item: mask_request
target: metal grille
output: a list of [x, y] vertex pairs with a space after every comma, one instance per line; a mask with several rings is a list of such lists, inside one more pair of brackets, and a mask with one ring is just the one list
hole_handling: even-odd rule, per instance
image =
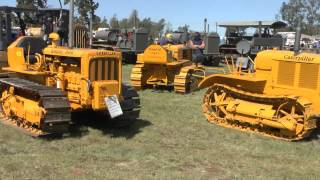
[[77, 48], [87, 48], [88, 42], [88, 33], [86, 29], [85, 28], [80, 26], [81, 27], [76, 27], [74, 31], [74, 46]]
[[318, 83], [319, 69], [319, 65], [315, 64], [301, 64], [300, 74], [299, 81], [299, 87], [302, 88], [315, 89], [313, 90], [317, 89]]
[[118, 80], [119, 76], [119, 69], [118, 71], [119, 66], [115, 58], [98, 58], [90, 61], [89, 76], [90, 81], [107, 80]]
[[295, 70], [295, 66], [296, 67], [294, 62], [279, 61], [278, 75], [277, 84], [281, 85], [292, 86], [294, 85]]

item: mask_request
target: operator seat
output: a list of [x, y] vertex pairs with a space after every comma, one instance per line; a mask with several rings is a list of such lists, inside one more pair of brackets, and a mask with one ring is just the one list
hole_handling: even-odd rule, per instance
[[28, 50], [30, 45], [29, 59], [29, 63], [32, 64], [36, 63], [35, 53], [41, 53], [44, 48], [46, 47], [46, 43], [45, 42], [42, 38], [43, 37], [30, 36], [26, 36], [19, 42], [18, 42], [16, 47], [19, 47], [24, 49], [24, 53], [25, 61], [27, 61], [28, 55]]

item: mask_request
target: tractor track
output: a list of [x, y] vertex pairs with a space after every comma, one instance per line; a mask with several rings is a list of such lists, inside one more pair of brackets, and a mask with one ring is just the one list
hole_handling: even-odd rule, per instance
[[[316, 128], [317, 117], [311, 114], [310, 113], [311, 104], [299, 104], [297, 100], [300, 97], [280, 96], [270, 96], [262, 94], [251, 93], [247, 92], [234, 88], [224, 85], [219, 84], [215, 84], [208, 89], [204, 97], [202, 106], [203, 112], [207, 118], [209, 122], [225, 127], [239, 130], [241, 131], [252, 132], [260, 134], [266, 136], [289, 141], [295, 141], [303, 139], [310, 136], [311, 132]], [[216, 108], [211, 105], [214, 96], [217, 96], [218, 92], [222, 92], [226, 94], [225, 96], [232, 97], [232, 99], [240, 99], [246, 101], [257, 103], [273, 105], [275, 109], [280, 109], [281, 104], [285, 104], [289, 102], [294, 102], [300, 106], [303, 110], [303, 118], [299, 119], [300, 123], [303, 125], [303, 129], [299, 134], [289, 136], [286, 134], [281, 133], [281, 131], [273, 131], [273, 128], [261, 124], [253, 125], [249, 123], [242, 122], [241, 120], [232, 117], [235, 117], [233, 113], [227, 112], [222, 109], [226, 114], [221, 117], [221, 113], [216, 113], [219, 111], [213, 110]], [[272, 121], [279, 122], [279, 118], [274, 117]], [[254, 120], [258, 122], [263, 119], [256, 117]]]
[[11, 87], [15, 88], [14, 89], [14, 95], [21, 96], [38, 102], [39, 106], [43, 108], [45, 112], [43, 117], [41, 119], [40, 126], [36, 126], [22, 118], [19, 118], [13, 114], [5, 114], [3, 110], [3, 100], [1, 103], [1, 116], [2, 114], [1, 122], [11, 125], [35, 137], [40, 136], [52, 134], [61, 134], [69, 132], [69, 126], [71, 122], [71, 110], [70, 105], [65, 93], [60, 90], [53, 87], [49, 87], [26, 80], [17, 78], [0, 78], [0, 82], [1, 92], [7, 90]]

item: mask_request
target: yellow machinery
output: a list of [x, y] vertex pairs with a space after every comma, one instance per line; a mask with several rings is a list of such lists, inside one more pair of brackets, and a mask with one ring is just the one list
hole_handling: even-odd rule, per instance
[[[127, 125], [122, 123], [129, 123], [136, 119], [139, 115], [139, 107], [140, 103], [138, 95], [134, 89], [127, 85], [122, 84], [122, 76], [121, 53], [112, 51], [87, 49], [72, 49], [65, 47], [57, 46], [56, 43], [59, 39], [58, 34], [53, 33], [49, 35], [52, 40], [52, 45], [46, 46], [41, 37], [20, 37], [8, 47], [8, 62], [9, 66], [3, 69], [11, 73], [3, 75], [0, 79], [1, 95], [1, 105], [4, 122], [8, 124], [14, 125], [34, 136], [49, 134], [62, 134], [68, 132], [71, 117], [70, 113], [74, 111], [93, 110], [100, 113], [107, 112], [109, 106], [106, 105], [108, 98], [120, 103], [115, 103], [119, 107], [120, 104], [123, 114], [118, 113], [117, 117], [111, 120], [119, 125]], [[113, 117], [111, 113], [104, 113], [108, 116]]]
[[174, 88], [175, 92], [180, 93], [187, 93], [191, 92], [197, 88], [198, 84], [203, 78], [205, 74], [204, 68], [199, 65], [192, 64], [192, 49], [188, 48], [183, 45], [167, 45], [163, 46], [157, 45], [150, 45], [143, 53], [138, 55], [137, 64], [133, 67], [131, 75], [131, 81], [132, 85], [135, 89], [139, 90], [152, 87], [153, 88], [161, 87], [170, 88]]
[[199, 85], [200, 88], [204, 88], [209, 87], [204, 96], [202, 108], [205, 115], [208, 121], [225, 127], [259, 133], [264, 135], [287, 140], [299, 140], [308, 136], [317, 126], [320, 110], [320, 54], [303, 53], [299, 54], [291, 51], [268, 50], [259, 52], [255, 60], [254, 69], [254, 73], [246, 73], [236, 70], [236, 67], [230, 67], [234, 69], [233, 73], [226, 75], [221, 75], [217, 74], [206, 77]]

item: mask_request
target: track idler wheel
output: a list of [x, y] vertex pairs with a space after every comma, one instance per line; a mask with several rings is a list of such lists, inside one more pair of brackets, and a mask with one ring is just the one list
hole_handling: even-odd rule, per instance
[[203, 110], [207, 119], [209, 122], [213, 122], [218, 121], [216, 122], [224, 121], [224, 119], [227, 115], [228, 113], [226, 110], [226, 106], [227, 106], [229, 102], [233, 100], [230, 96], [228, 97], [227, 98], [227, 94], [223, 89], [215, 88], [209, 88], [205, 95], [203, 105]]

